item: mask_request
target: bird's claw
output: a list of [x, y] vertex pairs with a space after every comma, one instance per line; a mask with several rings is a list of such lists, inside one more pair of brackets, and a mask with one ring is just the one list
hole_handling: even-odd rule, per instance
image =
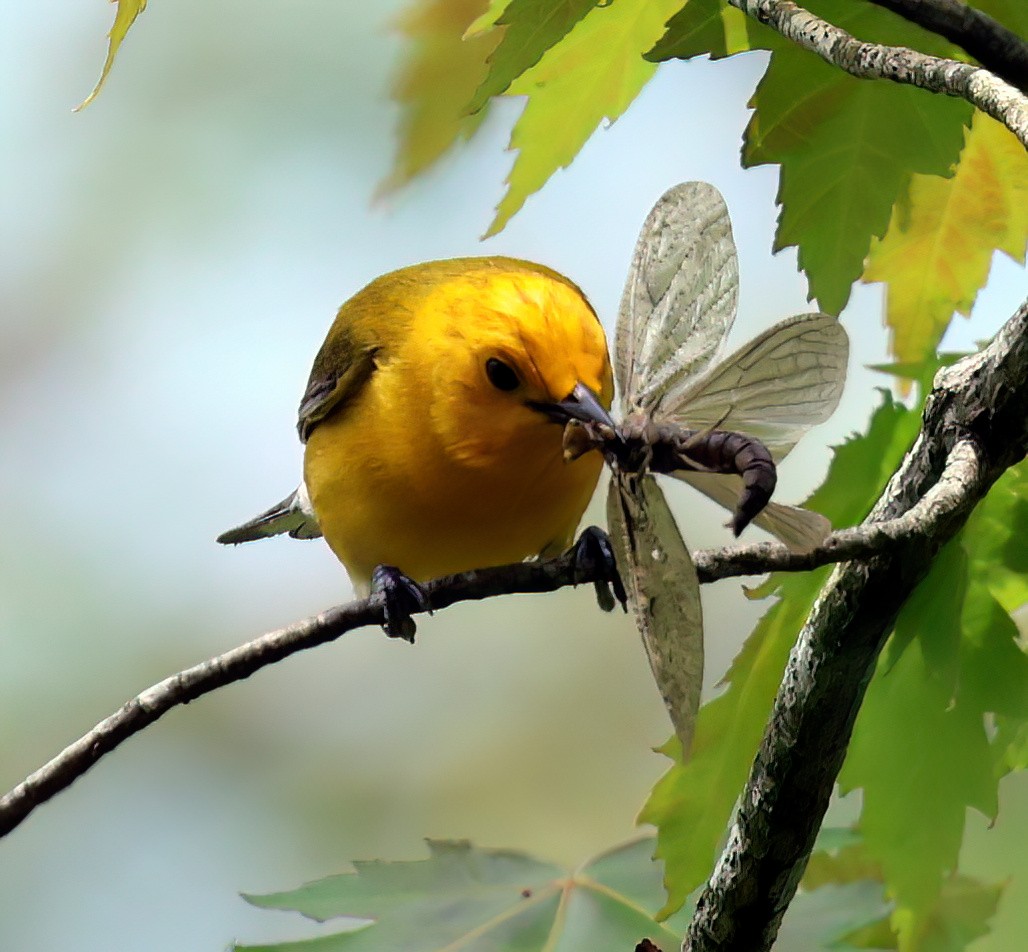
[[574, 546], [576, 577], [593, 581], [598, 603], [602, 610], [610, 612], [619, 602], [624, 610], [627, 605], [627, 595], [618, 571], [611, 540], [606, 532], [594, 525], [584, 529]]
[[382, 596], [384, 620], [383, 629], [390, 638], [401, 638], [413, 644], [416, 630], [413, 614], [420, 612], [432, 612], [427, 595], [421, 586], [394, 566], [380, 565], [373, 570], [371, 582], [371, 592]]

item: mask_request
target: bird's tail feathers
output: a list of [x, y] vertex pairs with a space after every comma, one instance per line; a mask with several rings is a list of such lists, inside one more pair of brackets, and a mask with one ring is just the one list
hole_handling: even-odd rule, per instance
[[224, 544], [237, 544], [269, 537], [287, 532], [290, 537], [298, 539], [312, 539], [321, 537], [322, 533], [315, 518], [305, 486], [301, 484], [299, 488], [283, 500], [251, 520], [225, 532], [217, 537], [217, 542]]

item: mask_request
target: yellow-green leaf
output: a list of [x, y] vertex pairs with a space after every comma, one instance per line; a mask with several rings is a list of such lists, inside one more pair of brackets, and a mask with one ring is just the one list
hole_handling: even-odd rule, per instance
[[672, 58], [687, 59], [700, 55], [708, 55], [715, 60], [754, 48], [750, 39], [750, 33], [771, 32], [769, 28], [748, 17], [736, 8], [726, 6], [719, 0], [689, 0], [666, 25], [666, 31], [656, 45], [646, 53], [646, 59], [655, 62], [661, 62]]
[[597, 4], [598, 0], [512, 0], [495, 23], [507, 27], [499, 45], [489, 58], [489, 73], [466, 109], [471, 112], [478, 112], [492, 97], [502, 94], [515, 78], [540, 61], [545, 52], [556, 44]]
[[472, 116], [464, 115], [464, 108], [486, 75], [486, 61], [502, 37], [503, 30], [493, 30], [462, 40], [466, 30], [486, 8], [486, 0], [431, 0], [427, 3], [415, 2], [397, 21], [396, 28], [407, 38], [408, 46], [393, 88], [393, 95], [402, 108], [396, 156], [390, 174], [378, 187], [378, 194], [391, 192], [403, 186], [435, 163], [459, 141], [469, 139], [480, 125], [486, 110]]
[[887, 323], [892, 332], [891, 349], [898, 360], [917, 362], [934, 352], [955, 311], [968, 316], [977, 294], [987, 279], [994, 250], [1002, 250], [1015, 260], [1023, 262], [1028, 234], [1028, 156], [1012, 134], [999, 123], [981, 113], [976, 113], [954, 176], [948, 179], [929, 175], [913, 175], [907, 198], [894, 207], [888, 230], [882, 239], [873, 241], [863, 281], [887, 283]]
[[489, 0], [488, 6], [467, 28], [464, 34], [464, 39], [468, 39], [489, 31], [493, 28], [512, 0]]
[[666, 20], [680, 7], [680, 0], [617, 0], [609, 5], [593, 8], [562, 41], [549, 49], [540, 61], [511, 84], [509, 94], [528, 96], [526, 106], [512, 133], [510, 149], [520, 151], [507, 181], [508, 188], [486, 235], [497, 234], [521, 207], [528, 196], [538, 190], [556, 170], [568, 165], [604, 118], [612, 122], [623, 113], [657, 68], [642, 57], [663, 33]]
[[117, 7], [114, 23], [108, 35], [108, 52], [100, 76], [94, 88], [84, 101], [74, 111], [79, 111], [91, 103], [98, 95], [112, 67], [117, 52], [129, 29], [139, 14], [145, 9], [147, 0], [115, 0]]

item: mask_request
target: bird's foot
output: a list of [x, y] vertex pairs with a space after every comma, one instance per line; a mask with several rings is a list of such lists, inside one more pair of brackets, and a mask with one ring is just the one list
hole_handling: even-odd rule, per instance
[[421, 586], [394, 566], [380, 565], [373, 570], [371, 581], [371, 595], [381, 595], [383, 599], [384, 624], [383, 629], [390, 638], [402, 638], [413, 644], [416, 628], [412, 615], [419, 612], [431, 612], [427, 595]]
[[598, 527], [590, 526], [583, 531], [574, 545], [576, 576], [593, 581], [598, 605], [606, 612], [612, 611], [618, 602], [626, 610], [627, 595], [618, 571], [611, 541], [607, 533]]

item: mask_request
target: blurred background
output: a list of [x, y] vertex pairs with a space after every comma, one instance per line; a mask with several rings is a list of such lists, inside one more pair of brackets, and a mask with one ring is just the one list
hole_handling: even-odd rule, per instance
[[[213, 537], [279, 499], [298, 482], [301, 454], [293, 423], [310, 364], [338, 304], [378, 274], [418, 260], [482, 253], [534, 258], [569, 275], [585, 289], [610, 330], [637, 228], [659, 193], [682, 179], [709, 179], [727, 195], [740, 251], [743, 291], [734, 342], [791, 313], [810, 309], [791, 253], [770, 257], [777, 172], [737, 168], [746, 99], [762, 69], [763, 56], [665, 66], [631, 109], [531, 200], [501, 236], [479, 244], [513, 157], [503, 150], [520, 103], [501, 103], [472, 145], [386, 204], [372, 205], [371, 194], [390, 169], [397, 112], [387, 92], [403, 49], [388, 27], [401, 5], [315, 0], [153, 2], [131, 31], [103, 95], [82, 114], [71, 113], [98, 75], [114, 10], [108, 3], [41, 2], [0, 6], [0, 787], [7, 789], [145, 686], [222, 650], [351, 597], [346, 577], [324, 544], [279, 540], [228, 550]], [[414, 648], [366, 631], [294, 658], [173, 713], [119, 749], [0, 844], [0, 947], [4, 952], [220, 950], [233, 939], [256, 941], [319, 933], [310, 923], [249, 908], [236, 894], [283, 889], [345, 868], [349, 858], [421, 858], [423, 837], [469, 837], [481, 845], [523, 848], [569, 864], [632, 834], [635, 813], [667, 762], [651, 751], [670, 731], [629, 617], [599, 613], [588, 590], [455, 607], [423, 623]], [[863, 425], [887, 379], [862, 368], [886, 359], [880, 288], [859, 288], [843, 318], [854, 340], [850, 382], [839, 414], [804, 441], [780, 475], [780, 499], [797, 502], [821, 479], [832, 445]], [[1026, 906], [1028, 786], [1007, 784], [998, 826], [969, 816], [967, 870], [996, 880], [1019, 872], [984, 951], [1017, 949], [1015, 907]], [[711, 689], [764, 606], [745, 601], [737, 581], [704, 588]], [[960, 321], [945, 346], [961, 348], [990, 335], [1017, 304], [1024, 275], [1001, 262], [971, 324]], [[678, 485], [669, 491], [693, 547], [724, 544], [723, 515]]]

